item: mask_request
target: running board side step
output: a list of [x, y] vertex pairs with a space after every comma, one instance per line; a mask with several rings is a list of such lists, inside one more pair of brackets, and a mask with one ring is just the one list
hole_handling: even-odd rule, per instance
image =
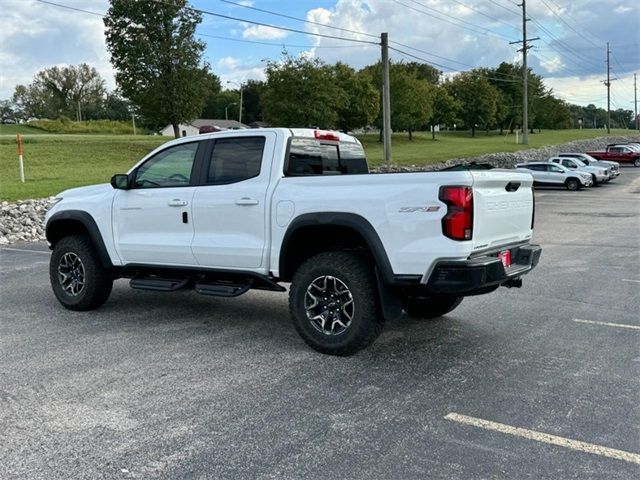
[[223, 297], [237, 297], [247, 292], [252, 286], [248, 284], [212, 283], [196, 283], [195, 287], [195, 291], [200, 294], [205, 295]]
[[164, 292], [175, 291], [185, 287], [190, 280], [187, 278], [180, 278], [176, 279], [168, 278], [152, 278], [139, 277], [130, 279], [130, 287], [136, 289], [155, 291], [162, 291]]

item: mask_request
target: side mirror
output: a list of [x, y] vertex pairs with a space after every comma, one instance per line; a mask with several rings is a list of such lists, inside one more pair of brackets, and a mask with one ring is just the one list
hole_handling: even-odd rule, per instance
[[115, 189], [119, 189], [128, 190], [130, 187], [129, 175], [125, 174], [117, 174], [113, 175], [110, 182], [112, 187]]

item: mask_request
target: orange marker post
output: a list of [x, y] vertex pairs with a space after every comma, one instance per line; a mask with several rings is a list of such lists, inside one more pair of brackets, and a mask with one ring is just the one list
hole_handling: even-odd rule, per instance
[[17, 134], [18, 155], [20, 171], [20, 178], [22, 183], [25, 183], [24, 167], [23, 156], [23, 149], [22, 136], [19, 134]]

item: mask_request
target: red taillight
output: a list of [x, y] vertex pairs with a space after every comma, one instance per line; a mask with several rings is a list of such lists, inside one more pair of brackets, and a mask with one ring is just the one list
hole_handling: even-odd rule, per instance
[[321, 140], [340, 141], [340, 137], [336, 134], [331, 132], [320, 130], [314, 130], [314, 137], [319, 140]]
[[441, 186], [439, 194], [439, 199], [447, 205], [447, 212], [442, 221], [443, 234], [449, 238], [456, 240], [471, 240], [473, 232], [473, 194], [472, 187], [464, 186]]

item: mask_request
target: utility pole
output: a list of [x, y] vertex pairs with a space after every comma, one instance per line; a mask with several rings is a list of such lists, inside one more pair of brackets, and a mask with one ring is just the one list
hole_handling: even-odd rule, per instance
[[243, 83], [240, 82], [230, 81], [225, 82], [228, 84], [234, 84], [238, 86], [239, 90], [240, 97], [239, 110], [239, 115], [238, 119], [239, 123], [242, 123], [243, 98]]
[[135, 114], [133, 113], [131, 113], [132, 124], [133, 130], [133, 134], [134, 136], [136, 135], [136, 131]]
[[390, 165], [392, 160], [391, 141], [391, 123], [390, 100], [390, 86], [389, 63], [388, 40], [388, 33], [381, 33], [381, 51], [382, 73], [382, 95], [383, 129], [383, 141], [385, 165]]
[[533, 48], [528, 43], [528, 42], [540, 39], [538, 37], [527, 39], [526, 23], [531, 20], [526, 17], [526, 0], [522, 0], [522, 4], [518, 4], [522, 9], [522, 23], [523, 39], [520, 41], [508, 42], [511, 44], [522, 44], [522, 48], [517, 51], [521, 51], [523, 55], [523, 123], [522, 121], [523, 134], [522, 143], [526, 145], [528, 142], [528, 85], [528, 76], [527, 53], [528, 49]]
[[242, 119], [243, 101], [243, 86], [244, 85], [240, 84], [240, 95], [239, 114], [239, 123], [242, 123]]
[[638, 107], [637, 98], [637, 84], [636, 73], [634, 73], [634, 123], [635, 129], [640, 131], [640, 123], [638, 120], [638, 116], [637, 105]]
[[607, 79], [605, 83], [607, 90], [607, 133], [610, 134], [610, 124], [611, 120], [610, 113], [610, 88], [611, 84], [610, 75], [610, 53], [609, 42], [607, 42], [607, 53], [606, 51], [607, 59], [606, 61], [607, 65]]

